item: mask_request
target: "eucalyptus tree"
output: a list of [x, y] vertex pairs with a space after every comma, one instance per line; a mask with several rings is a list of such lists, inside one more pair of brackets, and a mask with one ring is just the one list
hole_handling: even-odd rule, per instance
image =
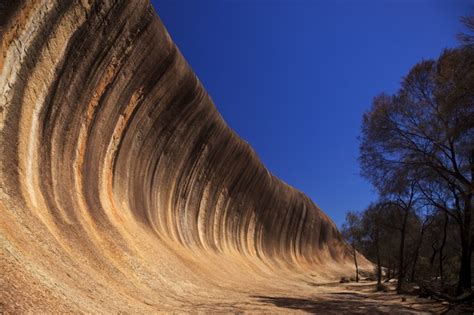
[[469, 45], [463, 48], [444, 51], [437, 60], [426, 60], [415, 65], [403, 80], [399, 91], [393, 95], [381, 94], [374, 99], [371, 109], [364, 114], [360, 150], [360, 160], [363, 175], [382, 193], [397, 194], [405, 201], [397, 204], [404, 206], [422, 195], [426, 197], [425, 185], [431, 181], [438, 182], [451, 191], [452, 197], [448, 206], [441, 209], [450, 213], [458, 224], [461, 247], [461, 261], [459, 270], [458, 291], [471, 288], [471, 262], [474, 240], [472, 230], [472, 215], [474, 188], [474, 49]]

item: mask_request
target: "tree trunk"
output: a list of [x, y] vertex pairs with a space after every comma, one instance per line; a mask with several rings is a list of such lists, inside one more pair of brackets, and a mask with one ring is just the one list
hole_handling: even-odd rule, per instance
[[472, 195], [468, 195], [465, 199], [464, 206], [464, 217], [463, 224], [461, 232], [461, 247], [462, 245], [461, 263], [459, 275], [459, 279], [457, 289], [457, 294], [462, 294], [466, 290], [471, 290], [471, 263], [472, 251], [471, 226], [471, 209]]
[[357, 254], [355, 246], [351, 246], [353, 247], [353, 253], [355, 266], [356, 272], [356, 282], [359, 282], [359, 274], [357, 258]]
[[387, 281], [391, 279], [391, 270], [390, 263], [388, 260], [387, 265], [385, 279], [385, 281]]
[[398, 294], [401, 293], [402, 286], [404, 275], [404, 252], [405, 242], [406, 226], [408, 217], [409, 209], [410, 208], [407, 208], [403, 210], [405, 211], [401, 230], [401, 236], [399, 253], [398, 274], [398, 278], [396, 290]]
[[414, 283], [416, 269], [417, 261], [419, 256], [419, 252], [422, 243], [425, 230], [425, 225], [423, 224], [420, 235], [419, 243], [418, 241], [415, 251], [415, 254], [413, 264], [410, 278], [410, 282]]
[[463, 244], [467, 242], [464, 241], [462, 245], [461, 267], [460, 268], [458, 286], [457, 290], [457, 294], [462, 294], [465, 290], [469, 290], [471, 287], [471, 262], [472, 250], [469, 245], [465, 244]]
[[471, 282], [471, 260], [473, 248], [474, 237], [471, 233], [471, 225], [472, 197], [474, 193], [474, 148], [471, 148], [470, 157], [471, 179], [469, 190], [465, 196], [464, 201], [464, 217], [461, 235], [462, 248], [461, 263], [459, 275], [459, 280], [457, 290], [457, 294], [461, 294], [466, 290], [471, 290], [472, 283]]
[[430, 267], [432, 271], [433, 269], [433, 267], [436, 256], [438, 252], [437, 245], [437, 241], [434, 241], [436, 242], [431, 245], [433, 251], [429, 261], [430, 261]]
[[447, 230], [449, 219], [448, 214], [445, 210], [444, 212], [445, 218], [444, 217], [443, 235], [442, 242], [440, 246], [439, 253], [439, 274], [442, 285], [444, 283], [444, 279], [443, 264], [444, 258], [443, 253], [446, 242], [447, 234]]
[[379, 244], [378, 237], [377, 235], [376, 242], [376, 250], [377, 268], [377, 282], [380, 286], [382, 278], [381, 261], [380, 257]]

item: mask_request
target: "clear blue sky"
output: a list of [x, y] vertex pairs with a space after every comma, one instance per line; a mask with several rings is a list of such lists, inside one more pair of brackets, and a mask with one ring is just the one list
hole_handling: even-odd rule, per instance
[[306, 193], [340, 226], [348, 210], [361, 210], [376, 198], [371, 186], [359, 176], [358, 153], [358, 139], [362, 115], [370, 106], [372, 98], [380, 92], [396, 92], [401, 79], [414, 64], [421, 60], [437, 57], [443, 48], [457, 46], [455, 35], [463, 29], [458, 17], [469, 13], [474, 1], [469, 0], [237, 0], [153, 0], [154, 6], [175, 42], [213, 99], [218, 109], [228, 124], [244, 139], [251, 144], [270, 171], [284, 181]]

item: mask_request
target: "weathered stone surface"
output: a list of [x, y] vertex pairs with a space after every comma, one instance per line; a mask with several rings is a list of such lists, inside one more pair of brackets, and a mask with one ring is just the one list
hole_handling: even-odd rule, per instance
[[0, 98], [0, 236], [1, 248], [0, 311], [32, 311], [137, 312], [180, 309], [244, 310], [252, 295], [308, 289], [306, 282], [315, 279], [337, 278], [351, 270], [350, 252], [333, 223], [308, 197], [278, 179], [266, 170], [253, 150], [226, 125], [202, 86], [174, 44], [148, 1], [65, 1], [18, 1], [2, 0], [1, 6]]

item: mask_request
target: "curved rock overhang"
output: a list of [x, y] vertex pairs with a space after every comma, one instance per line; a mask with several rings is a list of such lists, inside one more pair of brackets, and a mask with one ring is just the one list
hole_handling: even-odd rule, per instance
[[293, 286], [307, 278], [336, 276], [350, 267], [351, 254], [332, 221], [306, 196], [269, 173], [250, 146], [229, 128], [217, 111], [211, 99], [173, 42], [149, 1], [48, 1], [3, 1], [1, 5], [0, 104], [0, 208], [2, 215], [0, 226], [2, 280], [0, 297], [6, 311], [12, 304], [24, 309], [98, 312], [124, 310], [144, 311], [194, 307], [228, 297], [232, 300], [249, 293]]

